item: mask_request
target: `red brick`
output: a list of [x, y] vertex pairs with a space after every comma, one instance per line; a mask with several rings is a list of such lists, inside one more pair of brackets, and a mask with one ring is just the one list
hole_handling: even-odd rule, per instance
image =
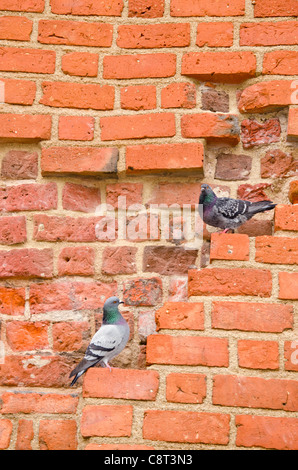
[[40, 450], [76, 450], [78, 442], [77, 441], [77, 425], [75, 420], [59, 419], [61, 420], [40, 420], [39, 427], [39, 440]]
[[0, 419], [0, 450], [3, 450], [8, 448], [10, 443], [10, 440], [13, 428], [13, 423], [8, 419]]
[[117, 167], [119, 152], [117, 148], [89, 147], [54, 147], [42, 150], [41, 163], [41, 171], [44, 176], [49, 175], [81, 175], [100, 176], [100, 175], [117, 173]]
[[263, 64], [263, 68], [262, 73], [272, 75], [294, 75], [298, 74], [298, 52], [296, 51], [279, 50], [270, 52], [264, 54]]
[[79, 2], [76, 0], [51, 0], [51, 5], [52, 13], [59, 14], [68, 15], [70, 14], [80, 16], [80, 15], [109, 16], [121, 16], [124, 4], [122, 0], [80, 0]]
[[136, 444], [137, 445], [121, 444], [99, 444], [91, 443], [86, 446], [84, 450], [86, 451], [103, 450], [105, 451], [110, 450], [130, 451], [133, 450], [154, 450], [154, 447], [144, 445], [140, 445]]
[[264, 263], [279, 264], [298, 264], [298, 239], [293, 238], [283, 237], [263, 236], [265, 237], [257, 237], [255, 243], [256, 250], [255, 259], [256, 261]]
[[174, 336], [158, 334], [159, 335], [152, 335], [147, 338], [147, 364], [154, 364], [189, 365], [201, 365], [211, 367], [228, 367], [229, 363], [228, 340], [224, 338], [203, 337], [193, 336], [182, 336], [174, 337]]
[[99, 58], [98, 54], [91, 53], [87, 52], [72, 52], [67, 54], [63, 55], [61, 64], [62, 70], [65, 74], [73, 76], [96, 77], [98, 73], [98, 66]]
[[0, 305], [0, 314], [15, 316], [20, 315], [24, 315], [25, 311], [25, 288], [18, 288], [0, 287], [0, 296], [1, 300]]
[[235, 421], [237, 428], [236, 446], [264, 448], [266, 449], [287, 450], [297, 450], [298, 434], [298, 419], [293, 417], [276, 417], [249, 415], [237, 415]]
[[275, 304], [271, 303], [235, 302], [214, 302], [212, 310], [212, 328], [228, 330], [253, 331], [262, 332], [280, 333], [288, 329], [293, 329], [294, 322], [293, 311], [293, 307], [290, 305]]
[[125, 109], [129, 109], [137, 111], [144, 110], [148, 110], [156, 108], [156, 87], [152, 85], [141, 85], [137, 86], [129, 86], [121, 88], [121, 108]]
[[34, 215], [34, 229], [33, 238], [38, 241], [50, 241], [87, 242], [97, 241], [96, 230], [96, 224], [100, 221], [101, 217], [80, 217], [76, 218], [72, 217], [56, 216], [45, 216], [41, 215]]
[[[173, 204], [177, 204], [181, 207], [184, 205], [190, 205], [193, 210], [198, 202], [197, 196], [200, 192], [201, 187], [200, 183], [165, 183], [161, 182], [156, 186], [154, 186], [151, 194], [147, 204], [159, 204], [157, 205], [164, 204], [170, 206]], [[192, 145], [194, 150], [197, 146], [197, 144], [183, 144], [189, 146], [190, 151]]]
[[208, 268], [201, 270], [189, 270], [189, 296], [210, 295], [224, 296], [239, 295], [244, 295], [266, 297], [270, 297], [272, 286], [272, 279], [271, 272], [267, 270], [243, 268], [226, 269], [224, 268]]
[[166, 379], [166, 398], [168, 402], [179, 403], [202, 403], [206, 397], [207, 388], [206, 385], [206, 376], [202, 374], [170, 373]]
[[158, 410], [147, 410], [144, 416], [143, 435], [144, 439], [148, 439], [156, 441], [177, 442], [185, 443], [222, 444], [227, 444], [229, 441], [229, 425], [230, 417], [228, 414], [210, 413], [205, 413], [190, 411]]
[[287, 177], [292, 176], [298, 173], [298, 165], [296, 161], [291, 154], [284, 153], [284, 152], [278, 149], [273, 149], [267, 151], [265, 155], [261, 160], [261, 178], [282, 177]]
[[241, 93], [238, 102], [238, 107], [241, 112], [265, 112], [275, 110], [288, 105], [292, 104], [292, 97], [294, 89], [291, 86], [293, 82], [289, 80], [273, 80], [271, 81], [265, 81], [251, 85], [244, 89]]
[[229, 234], [211, 233], [211, 244], [210, 259], [238, 260], [241, 261], [249, 260], [249, 236], [242, 234]]
[[252, 219], [243, 224], [242, 226], [238, 228], [237, 232], [242, 234], [246, 234], [250, 237], [254, 237], [266, 235], [270, 235], [271, 236], [273, 232], [272, 221], [271, 219], [263, 219], [265, 220], [257, 219]]
[[32, 105], [35, 99], [36, 91], [36, 83], [32, 81], [24, 80], [5, 79], [1, 79], [0, 85], [4, 87], [4, 99], [5, 103], [11, 104], [28, 105]]
[[265, 200], [269, 200], [264, 190], [271, 185], [267, 183], [260, 183], [255, 185], [248, 184], [244, 184], [239, 186], [237, 191], [237, 195], [239, 199], [243, 199], [249, 201], [256, 202]]
[[34, 152], [18, 150], [11, 150], [6, 153], [2, 160], [1, 177], [7, 179], [36, 179], [38, 174], [38, 154]]
[[65, 20], [67, 21], [57, 20], [39, 20], [38, 41], [43, 44], [75, 45], [93, 47], [110, 47], [112, 43], [113, 31], [113, 26], [106, 23], [91, 23]]
[[267, 120], [263, 122], [259, 122], [255, 120], [248, 119], [241, 121], [241, 138], [242, 144], [244, 148], [250, 148], [256, 146], [263, 145], [267, 145], [276, 142], [280, 142], [281, 129], [280, 122], [278, 118], [267, 119]]
[[238, 340], [238, 357], [239, 367], [251, 369], [265, 369], [274, 370], [279, 369], [279, 353], [278, 342], [274, 341], [242, 340]]
[[172, 172], [192, 172], [197, 171], [202, 172], [203, 168], [204, 148], [201, 143], [185, 143], [181, 144], [142, 145], [127, 146], [126, 150], [126, 165], [127, 173], [134, 174], [158, 173], [171, 171]]
[[288, 195], [289, 199], [292, 204], [298, 204], [298, 181], [296, 180], [292, 181], [290, 183]]
[[295, 341], [285, 341], [284, 344], [284, 350], [285, 370], [292, 371], [298, 371], [298, 344], [297, 340], [293, 340]]
[[103, 79], [121, 79], [144, 78], [156, 78], [171, 77], [175, 75], [176, 71], [176, 55], [169, 53], [154, 53], [150, 54], [142, 54], [105, 56], [103, 60]]
[[142, 204], [143, 184], [139, 183], [116, 183], [112, 184], [107, 184], [106, 189], [106, 203], [118, 209], [119, 201], [119, 197], [126, 198], [126, 206], [128, 209], [131, 205], [138, 204]]
[[86, 405], [82, 411], [81, 426], [81, 434], [85, 437], [94, 436], [105, 437], [128, 437], [131, 435], [133, 408], [131, 405]]
[[122, 246], [120, 247], [108, 247], [103, 250], [102, 273], [109, 275], [126, 274], [132, 274], [137, 272], [136, 259], [137, 248], [128, 246]]
[[240, 27], [240, 46], [269, 46], [294, 45], [298, 43], [297, 39], [298, 29], [298, 21], [276, 21], [274, 22], [246, 23], [242, 23]]
[[297, 123], [298, 119], [298, 115], [297, 108], [290, 108], [289, 111], [288, 119], [287, 138], [289, 140], [297, 141], [298, 139], [298, 125]]
[[22, 413], [26, 414], [43, 413], [60, 414], [58, 413], [72, 414], [76, 412], [79, 400], [78, 396], [67, 394], [45, 393], [39, 393], [31, 391], [20, 392], [16, 391], [6, 391], [1, 394], [1, 401], [0, 412], [4, 414], [13, 414]]
[[156, 305], [161, 301], [162, 297], [162, 281], [158, 278], [155, 277], [151, 278], [143, 278], [130, 280], [125, 282], [124, 285], [123, 299], [126, 305], [139, 306], [152, 306]]
[[150, 114], [146, 114], [119, 116], [113, 116], [103, 117], [100, 119], [101, 135], [101, 140], [104, 141], [112, 140], [135, 139], [162, 137], [172, 137], [176, 134], [175, 117], [173, 113], [152, 113]]
[[220, 142], [235, 145], [240, 141], [239, 135], [240, 131], [239, 126], [238, 119], [235, 115], [227, 114], [198, 113], [200, 114], [188, 114], [181, 117], [181, 129], [182, 137], [187, 138], [205, 138], [209, 142]]
[[10, 278], [14, 277], [29, 278], [33, 277], [50, 278], [53, 276], [53, 254], [52, 249], [47, 249], [47, 248], [39, 250], [34, 248], [29, 249], [16, 249], [8, 251], [0, 251], [0, 278]]
[[69, 352], [80, 351], [85, 352], [91, 339], [90, 334], [90, 326], [88, 322], [83, 322], [79, 321], [75, 322], [71, 322], [62, 322], [54, 323], [52, 328], [53, 340], [53, 350], [59, 352]]
[[63, 188], [62, 199], [63, 209], [67, 210], [84, 212], [89, 213], [94, 213], [96, 209], [101, 203], [101, 196], [100, 189], [96, 187], [85, 186], [77, 184], [69, 183], [65, 183]]
[[199, 23], [197, 29], [197, 33], [196, 44], [200, 47], [206, 46], [211, 47], [231, 47], [233, 44], [233, 23], [229, 22], [212, 22], [208, 23]]
[[252, 166], [252, 160], [250, 156], [246, 155], [239, 155], [233, 154], [221, 153], [217, 156], [216, 163], [215, 178], [230, 181], [245, 180], [249, 179]]
[[298, 231], [298, 204], [292, 205], [277, 205], [275, 209], [275, 221], [274, 230], [277, 231], [281, 230], [290, 231]]
[[161, 23], [159, 24], [135, 25], [120, 25], [118, 29], [117, 46], [123, 48], [131, 48], [133, 49], [146, 48], [181, 47], [190, 46], [190, 23]]
[[32, 442], [34, 438], [34, 433], [33, 422], [32, 420], [28, 420], [20, 419], [18, 423], [17, 441], [16, 442], [15, 446], [15, 450], [33, 450], [32, 447]]
[[145, 370], [123, 369], [112, 369], [111, 372], [103, 368], [96, 368], [92, 369], [89, 369], [85, 377], [83, 385], [83, 397], [88, 398], [114, 398], [121, 399], [144, 400], [155, 400], [159, 385], [159, 375], [157, 371]]
[[195, 330], [204, 330], [204, 307], [203, 303], [193, 302], [189, 303], [187, 302], [171, 301], [165, 303], [164, 306], [156, 311], [156, 327], [158, 332], [160, 329]]
[[31, 284], [30, 289], [30, 299], [29, 297], [30, 310], [32, 314], [48, 313], [53, 311], [74, 310], [95, 310], [102, 308], [106, 299], [117, 294], [117, 285], [115, 282], [109, 283], [103, 283], [99, 281], [88, 282], [74, 281], [76, 282], [63, 281], [53, 283]]
[[187, 274], [189, 268], [194, 265], [198, 254], [198, 250], [186, 250], [182, 247], [153, 246], [147, 246], [144, 248], [143, 263], [143, 272], [157, 272], [162, 275], [168, 275]]
[[229, 111], [229, 94], [222, 90], [217, 90], [206, 84], [201, 87], [201, 106], [202, 110], [208, 110], [213, 112], [217, 112], [228, 113]]
[[172, 83], [161, 90], [161, 107], [166, 109], [173, 108], [183, 108], [187, 109], [196, 107], [196, 88], [194, 84], [186, 82], [182, 82], [178, 83]]
[[297, 287], [298, 283], [298, 273], [294, 272], [293, 273], [287, 272], [280, 272], [279, 275], [279, 294], [278, 298], [280, 299], [291, 300], [298, 300], [298, 291]]
[[0, 40], [13, 40], [26, 41], [30, 41], [30, 37], [32, 32], [32, 28], [33, 22], [29, 19], [24, 17], [8, 16], [2, 16], [0, 19]]
[[216, 375], [213, 380], [213, 405], [233, 406], [255, 408], [279, 409], [287, 411], [297, 411], [298, 403], [297, 382], [293, 380], [270, 379], [266, 379], [259, 377], [255, 377], [224, 375]]
[[6, 356], [4, 365], [0, 365], [0, 382], [1, 386], [11, 386], [20, 387], [24, 386], [41, 387], [64, 387], [69, 385], [66, 380], [74, 366], [74, 362], [72, 359], [65, 356], [31, 355], [25, 354], [27, 355], [20, 355]]
[[8, 344], [12, 351], [22, 351], [41, 350], [49, 348], [48, 335], [48, 322], [40, 322], [18, 321], [11, 321], [6, 323], [6, 336]]
[[41, 115], [11, 114], [0, 114], [0, 140], [7, 141], [21, 142], [26, 141], [34, 141], [49, 140], [51, 136], [52, 117], [48, 115]]
[[128, 13], [128, 17], [152, 18], [162, 17], [164, 13], [165, 0], [128, 0], [128, 6], [129, 10]]
[[47, 210], [56, 209], [58, 196], [56, 183], [50, 182], [51, 183], [41, 184], [33, 183], [2, 187], [0, 190], [0, 210], [7, 212], [41, 210]]
[[31, 12], [42, 13], [44, 10], [44, 0], [0, 0], [0, 10], [20, 11]]
[[95, 252], [93, 247], [66, 247], [61, 250], [59, 255], [58, 264], [58, 272], [59, 276], [71, 275], [75, 275], [90, 276], [94, 275], [95, 267], [94, 265], [95, 261]]
[[298, 16], [298, 6], [296, 0], [288, 0], [286, 3], [281, 0], [255, 0], [254, 15], [256, 17], [275, 17], [282, 16], [280, 17], [293, 16]]
[[232, 83], [239, 83], [247, 79], [255, 76], [256, 70], [256, 56], [250, 51], [232, 52], [234, 51], [208, 52], [190, 52], [183, 55], [182, 62], [181, 74], [189, 76], [204, 81]]
[[60, 140], [69, 140], [88, 141], [92, 141], [94, 138], [94, 133], [95, 119], [90, 116], [60, 116], [59, 121], [59, 127], [58, 131]]
[[55, 65], [56, 55], [55, 51], [47, 50], [6, 47], [2, 47], [0, 51], [0, 71], [15, 72], [36, 73], [51, 74], [55, 72]]
[[10, 217], [0, 217], [0, 244], [11, 245], [20, 243], [24, 243], [27, 239], [26, 224], [26, 218], [23, 216], [14, 216]]
[[84, 84], [69, 82], [43, 82], [43, 96], [40, 101], [40, 103], [50, 107], [87, 109], [104, 110], [111, 110], [114, 106], [114, 87], [108, 85], [88, 84]]
[[171, 0], [171, 16], [183, 16], [181, 17], [196, 16], [200, 17], [205, 16], [243, 16], [245, 13], [245, 0], [235, 0], [231, 2], [227, 0], [217, 0], [207, 4], [204, 0]]

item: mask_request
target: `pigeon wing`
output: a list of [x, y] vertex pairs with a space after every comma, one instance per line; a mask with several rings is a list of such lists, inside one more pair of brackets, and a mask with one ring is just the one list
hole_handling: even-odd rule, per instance
[[93, 337], [86, 351], [85, 358], [89, 360], [93, 360], [97, 358], [101, 360], [105, 357], [107, 353], [112, 353], [120, 344], [123, 338], [119, 330], [116, 325], [103, 325], [97, 332]]
[[251, 204], [251, 202], [247, 201], [240, 200], [228, 198], [218, 198], [216, 202], [216, 208], [219, 214], [229, 219], [234, 219], [241, 215], [244, 215], [247, 211], [249, 207]]

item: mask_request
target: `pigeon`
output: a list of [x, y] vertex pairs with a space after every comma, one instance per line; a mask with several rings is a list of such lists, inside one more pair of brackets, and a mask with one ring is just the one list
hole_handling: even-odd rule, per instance
[[223, 229], [223, 234], [231, 230], [234, 232], [234, 229], [240, 226], [250, 219], [256, 214], [262, 212], [273, 209], [277, 205], [268, 200], [264, 201], [254, 202], [237, 199], [233, 199], [225, 197], [217, 197], [209, 185], [205, 184], [201, 184], [201, 191], [199, 201], [199, 210], [202, 211], [202, 219], [206, 224]]
[[122, 351], [128, 342], [130, 331], [128, 324], [119, 311], [118, 306], [124, 303], [114, 296], [106, 300], [103, 309], [103, 321], [100, 328], [93, 337], [87, 349], [83, 359], [70, 374], [70, 377], [75, 376], [70, 386], [74, 385], [80, 376], [84, 374], [89, 368], [94, 366], [99, 363], [104, 367], [111, 368], [108, 362]]

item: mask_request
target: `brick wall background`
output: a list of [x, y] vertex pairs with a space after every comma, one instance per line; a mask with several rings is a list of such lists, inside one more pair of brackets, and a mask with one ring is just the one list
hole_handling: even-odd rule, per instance
[[[0, 153], [1, 175], [0, 200], [0, 313], [2, 360], [0, 367], [0, 449], [239, 449], [244, 448], [297, 449], [298, 435], [297, 336], [298, 260], [298, 148], [298, 99], [298, 0], [218, 0], [210, 2], [195, 0], [0, 0], [0, 98]], [[126, 196], [128, 204], [190, 204], [195, 211], [202, 181], [210, 183], [218, 194], [254, 200], [268, 198], [279, 204], [275, 211], [259, 215], [232, 235], [218, 235], [205, 228], [203, 248], [189, 251], [170, 234], [166, 241], [160, 237], [158, 218], [153, 218], [157, 237], [148, 240], [146, 222], [137, 240], [99, 237], [96, 228], [101, 219], [96, 210], [101, 202], [117, 207], [118, 196]], [[69, 388], [68, 374], [79, 360], [100, 323], [104, 299], [115, 293], [126, 302], [123, 309], [132, 329], [128, 347], [114, 360], [115, 370], [91, 369], [73, 390]], [[142, 224], [136, 213], [129, 213], [129, 222]]]

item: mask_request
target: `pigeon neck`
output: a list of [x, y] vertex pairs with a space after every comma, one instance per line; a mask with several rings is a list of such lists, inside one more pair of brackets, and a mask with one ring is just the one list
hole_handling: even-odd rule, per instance
[[103, 314], [103, 324], [119, 323], [123, 318], [118, 309], [118, 307], [115, 308], [107, 310], [104, 309]]

